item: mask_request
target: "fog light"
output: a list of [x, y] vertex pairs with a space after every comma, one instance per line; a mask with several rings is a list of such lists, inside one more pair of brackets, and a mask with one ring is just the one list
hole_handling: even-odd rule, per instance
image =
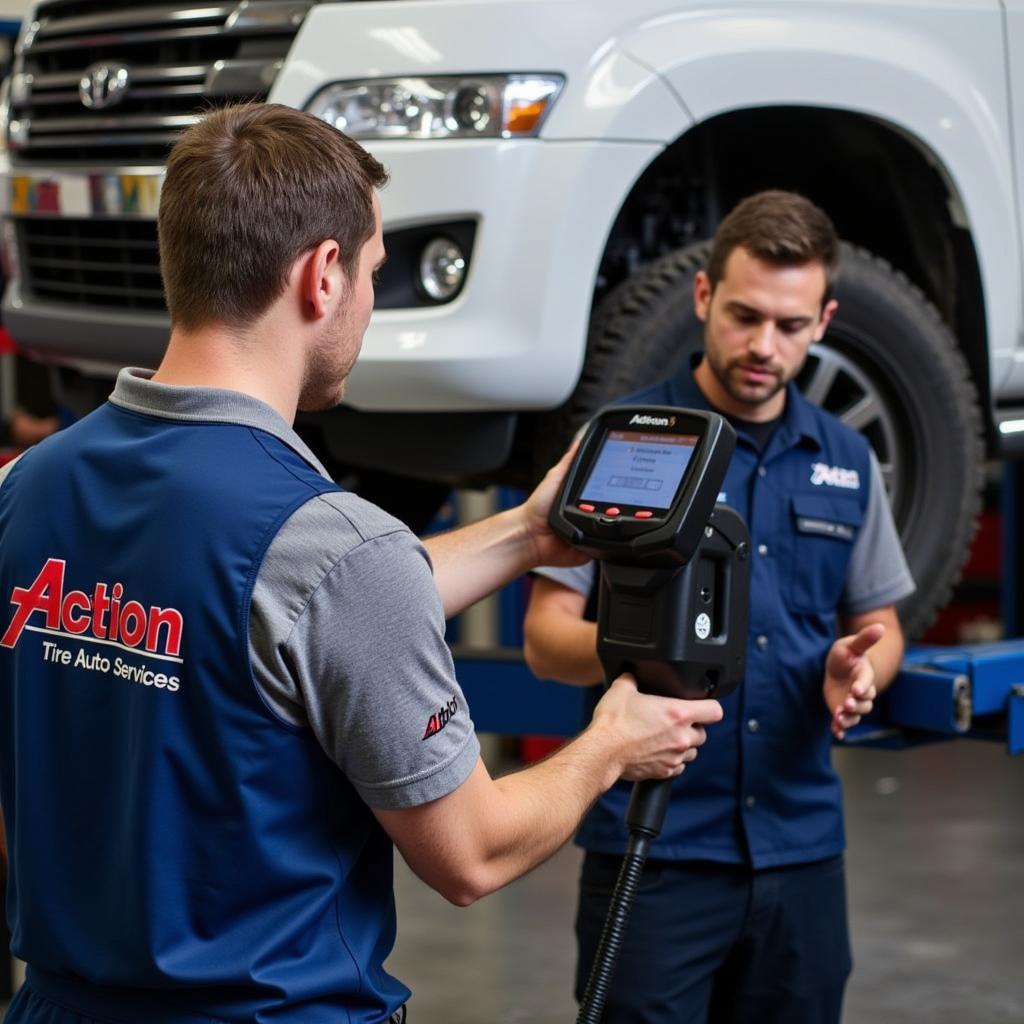
[[462, 287], [466, 272], [466, 260], [462, 248], [452, 239], [445, 237], [439, 237], [432, 240], [424, 247], [420, 260], [420, 282], [425, 293], [431, 298], [437, 301], [446, 301], [454, 297]]

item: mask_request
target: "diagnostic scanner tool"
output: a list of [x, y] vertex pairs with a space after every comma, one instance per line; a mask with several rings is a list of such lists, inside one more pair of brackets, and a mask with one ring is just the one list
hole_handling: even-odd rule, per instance
[[731, 425], [715, 413], [655, 406], [651, 407], [614, 407], [603, 410], [588, 425], [553, 511], [551, 525], [559, 535], [595, 558], [627, 564], [675, 565], [688, 563], [696, 549], [713, 508], [736, 442]]
[[749, 535], [741, 516], [716, 501], [735, 443], [735, 432], [723, 417], [713, 412], [656, 406], [621, 406], [604, 409], [589, 423], [551, 512], [550, 525], [557, 534], [601, 563], [598, 605], [598, 654], [609, 681], [623, 672], [633, 672], [642, 691], [683, 698], [723, 697], [736, 688], [744, 673], [749, 582]]
[[[627, 671], [635, 675], [640, 691], [688, 699], [725, 696], [739, 685], [745, 666], [750, 539], [745, 522], [732, 508], [716, 502], [736, 442], [733, 428], [719, 414], [679, 408], [623, 406], [605, 409], [589, 423], [549, 517], [553, 531], [600, 562], [597, 620], [597, 651], [608, 682]], [[650, 844], [659, 835], [672, 788], [670, 780], [646, 780], [635, 783], [626, 816], [629, 840], [576, 1024], [599, 1024]]]

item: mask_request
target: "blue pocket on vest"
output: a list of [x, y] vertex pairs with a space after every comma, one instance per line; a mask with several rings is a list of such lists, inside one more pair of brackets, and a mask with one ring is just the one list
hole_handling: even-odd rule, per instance
[[833, 614], [842, 594], [853, 545], [864, 519], [864, 511], [857, 497], [831, 494], [796, 494], [791, 497], [791, 528], [793, 532], [793, 561], [788, 570], [787, 603], [795, 611], [828, 615]]

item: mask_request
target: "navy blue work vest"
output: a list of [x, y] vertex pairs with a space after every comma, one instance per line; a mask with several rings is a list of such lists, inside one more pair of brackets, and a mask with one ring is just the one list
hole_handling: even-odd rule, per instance
[[[853, 545], [866, 512], [871, 481], [869, 448], [863, 437], [808, 402], [790, 384], [783, 417], [763, 454], [740, 432], [719, 499], [743, 515], [751, 534], [753, 557], [746, 675], [740, 688], [723, 701], [724, 721], [708, 728], [708, 742], [673, 785], [673, 796], [661, 836], [652, 844], [651, 857], [751, 865], [755, 869], [810, 862], [839, 854], [845, 845], [840, 781], [831, 766], [830, 714], [822, 696], [825, 657], [837, 634], [837, 615]], [[631, 787], [620, 782], [597, 803], [578, 831], [577, 843], [590, 851], [619, 854], [625, 851], [625, 813]], [[709, 409], [688, 368], [669, 381], [626, 398], [621, 402]]]
[[28, 985], [60, 1004], [104, 1020], [173, 1024], [194, 1021], [379, 1022], [408, 997], [408, 990], [381, 969], [395, 935], [391, 844], [371, 813], [308, 730], [290, 726], [267, 708], [253, 682], [249, 653], [249, 610], [254, 581], [266, 550], [285, 520], [309, 498], [336, 489], [279, 438], [246, 425], [189, 423], [137, 414], [109, 404], [25, 454], [0, 491], [0, 789], [11, 859], [7, 907], [14, 953], [28, 963]]

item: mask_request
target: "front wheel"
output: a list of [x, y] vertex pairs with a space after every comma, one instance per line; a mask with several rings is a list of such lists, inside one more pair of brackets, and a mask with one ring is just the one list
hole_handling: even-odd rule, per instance
[[[838, 290], [839, 310], [822, 342], [813, 346], [797, 381], [805, 396], [866, 436], [879, 459], [897, 526], [917, 590], [899, 606], [906, 635], [919, 636], [948, 599], [965, 562], [976, 527], [982, 489], [984, 452], [977, 396], [963, 356], [939, 314], [918, 289], [883, 260], [862, 249], [844, 244]], [[693, 276], [706, 264], [709, 242], [672, 252], [640, 270], [609, 294], [593, 313], [584, 370], [574, 393], [563, 407], [547, 416], [538, 436], [550, 439], [539, 458], [550, 465], [576, 429], [606, 403], [672, 375], [703, 342], [703, 325], [693, 312]]]

